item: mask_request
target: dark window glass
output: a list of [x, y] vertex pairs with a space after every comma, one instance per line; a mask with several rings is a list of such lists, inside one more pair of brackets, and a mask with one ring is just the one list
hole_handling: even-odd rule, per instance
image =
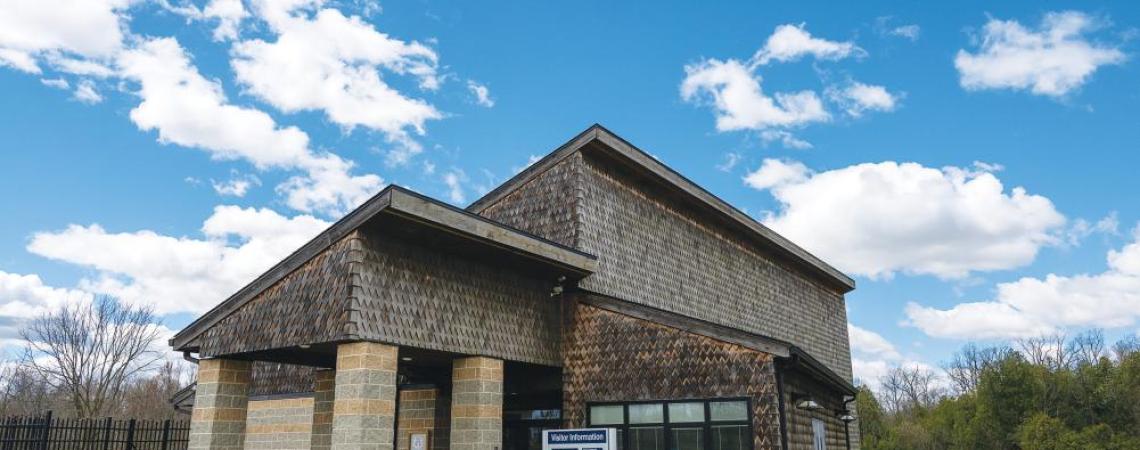
[[632, 427], [629, 429], [630, 437], [630, 450], [664, 450], [664, 427], [656, 426], [658, 427]]
[[712, 450], [747, 450], [751, 448], [751, 444], [749, 438], [747, 425], [715, 425], [711, 427], [712, 445]]
[[671, 429], [671, 450], [703, 450], [704, 445], [703, 428], [698, 427], [686, 428], [675, 427]]

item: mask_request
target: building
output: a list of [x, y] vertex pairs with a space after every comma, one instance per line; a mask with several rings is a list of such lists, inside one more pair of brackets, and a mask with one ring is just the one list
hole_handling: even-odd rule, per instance
[[601, 126], [593, 126], [463, 210], [395, 186], [384, 190], [172, 338], [173, 349], [201, 358], [192, 414], [191, 449], [268, 448], [409, 449], [411, 437], [435, 450], [535, 450], [541, 429], [561, 427], [618, 427], [624, 450], [749, 450], [858, 448], [857, 424], [849, 425], [854, 392], [843, 295], [855, 287], [851, 279], [719, 199]]

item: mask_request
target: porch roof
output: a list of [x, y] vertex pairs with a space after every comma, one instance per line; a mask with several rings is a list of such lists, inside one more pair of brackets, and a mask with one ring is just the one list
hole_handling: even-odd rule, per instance
[[391, 185], [348, 214], [263, 274], [203, 315], [172, 337], [168, 343], [176, 350], [193, 350], [195, 340], [207, 330], [333, 244], [359, 228], [383, 221], [388, 224], [410, 229], [419, 229], [449, 235], [476, 249], [476, 253], [490, 257], [507, 257], [525, 260], [534, 265], [574, 280], [587, 276], [597, 269], [597, 257], [586, 253], [507, 226], [395, 185]]

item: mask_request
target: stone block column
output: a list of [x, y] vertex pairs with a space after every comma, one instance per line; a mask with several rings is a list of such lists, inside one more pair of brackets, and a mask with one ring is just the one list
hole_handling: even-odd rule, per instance
[[396, 397], [397, 347], [377, 343], [358, 342], [338, 345], [335, 379], [332, 434], [332, 450], [394, 450], [394, 426]]
[[314, 375], [314, 390], [313, 405], [312, 428], [310, 446], [310, 450], [330, 450], [333, 424], [333, 410], [335, 394], [334, 390], [336, 370], [317, 370]]
[[436, 415], [438, 410], [437, 399], [439, 395], [439, 389], [432, 387], [404, 389], [399, 391], [399, 399], [397, 417], [398, 430], [396, 450], [410, 450], [410, 438], [413, 433], [428, 433], [432, 448], [439, 448], [440, 438], [437, 433]]
[[247, 361], [220, 359], [204, 359], [199, 362], [198, 369], [194, 408], [192, 412], [188, 448], [192, 450], [238, 450], [243, 448], [246, 422], [251, 363]]
[[457, 359], [453, 361], [451, 420], [451, 450], [497, 450], [502, 448], [503, 380], [503, 360], [484, 357], [469, 357]]

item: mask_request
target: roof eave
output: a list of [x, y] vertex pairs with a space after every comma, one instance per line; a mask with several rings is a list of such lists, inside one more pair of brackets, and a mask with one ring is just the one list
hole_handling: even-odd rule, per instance
[[530, 258], [538, 262], [581, 277], [589, 275], [597, 269], [597, 257], [507, 226], [395, 185], [391, 185], [351, 212], [247, 285], [173, 336], [168, 342], [176, 351], [194, 351], [198, 349], [195, 340], [203, 333], [278, 281], [297, 269], [327, 248], [381, 213], [396, 215], [424, 225], [451, 232], [456, 235], [505, 251]]
[[842, 293], [846, 293], [855, 289], [855, 281], [848, 276], [703, 188], [614, 133], [599, 124], [594, 124], [561, 146], [467, 207], [468, 211], [479, 212], [552, 167], [566, 157], [585, 148], [590, 144], [596, 142], [651, 174], [673, 188], [681, 191], [740, 226], [745, 228], [763, 241]]

